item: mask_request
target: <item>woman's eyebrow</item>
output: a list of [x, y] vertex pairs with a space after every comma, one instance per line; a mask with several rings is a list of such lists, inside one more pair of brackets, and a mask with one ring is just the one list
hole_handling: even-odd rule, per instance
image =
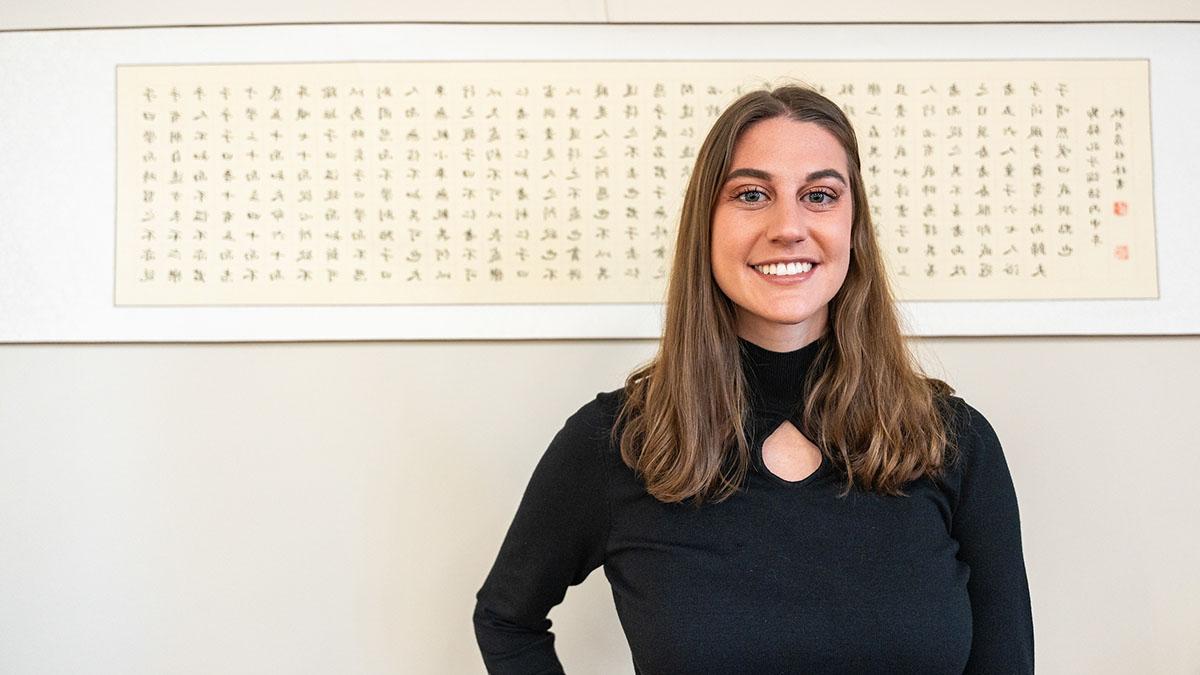
[[834, 169], [830, 168], [816, 171], [811, 173], [806, 176], [806, 182], [810, 182], [822, 178], [832, 178], [839, 181], [844, 185], [848, 185], [848, 181], [841, 173]]
[[774, 177], [769, 173], [758, 169], [748, 168], [740, 168], [734, 170], [727, 175], [724, 182], [727, 182], [738, 177], [745, 176], [770, 182]]
[[[727, 175], [724, 182], [727, 182], [738, 177], [744, 176], [766, 181], [773, 181], [773, 176], [768, 172], [759, 169], [749, 168], [740, 168], [732, 171]], [[848, 181], [840, 172], [835, 169], [830, 168], [815, 171], [808, 174], [805, 178], [806, 182], [809, 182], [823, 178], [832, 178], [837, 180], [844, 185], [848, 185]]]

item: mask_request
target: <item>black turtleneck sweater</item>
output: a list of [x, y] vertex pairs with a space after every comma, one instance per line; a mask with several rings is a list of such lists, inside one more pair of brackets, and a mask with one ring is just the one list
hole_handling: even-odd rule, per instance
[[904, 498], [857, 491], [839, 498], [845, 479], [825, 458], [814, 474], [793, 483], [773, 475], [762, 461], [762, 442], [786, 418], [803, 431], [799, 413], [804, 378], [820, 341], [788, 353], [772, 352], [742, 340], [743, 364], [750, 389], [753, 468], [741, 492], [722, 502], [702, 505], [661, 503], [649, 495], [608, 439], [624, 392], [602, 393], [570, 417], [551, 443], [534, 472], [493, 567], [477, 597], [475, 632], [489, 673], [562, 673], [547, 615], [567, 591], [603, 564], [638, 674], [682, 675], [696, 673], [1033, 673], [1033, 632], [1016, 497], [1001, 445], [987, 419], [960, 398], [951, 398], [960, 455], [941, 482], [923, 478], [906, 484]]

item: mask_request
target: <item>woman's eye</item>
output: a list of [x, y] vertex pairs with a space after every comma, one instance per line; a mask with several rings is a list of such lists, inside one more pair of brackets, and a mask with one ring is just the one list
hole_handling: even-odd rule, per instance
[[822, 191], [814, 191], [805, 195], [805, 199], [811, 203], [816, 204], [831, 204], [836, 198], [834, 194]]
[[[757, 189], [750, 189], [745, 191], [741, 192], [736, 195], [736, 198], [748, 203], [761, 203], [766, 197], [765, 193]], [[745, 198], [749, 195], [752, 198]]]

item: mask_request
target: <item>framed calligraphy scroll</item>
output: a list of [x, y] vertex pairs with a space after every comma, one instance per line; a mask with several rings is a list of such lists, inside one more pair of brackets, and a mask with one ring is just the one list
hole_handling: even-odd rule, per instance
[[859, 129], [864, 174], [880, 238], [901, 300], [1148, 298], [1157, 297], [1147, 61], [1045, 61], [779, 62], [501, 62], [343, 63], [118, 67], [117, 71], [118, 185], [116, 300], [118, 304], [505, 303], [658, 303], [666, 285], [680, 197], [700, 142], [725, 105], [746, 90], [794, 81], [809, 83], [838, 100]]
[[742, 91], [794, 80], [815, 86], [846, 107], [857, 127], [876, 228], [912, 334], [924, 335], [1165, 333], [1200, 332], [1200, 288], [1191, 262], [1200, 247], [1183, 176], [1200, 146], [1200, 134], [1190, 122], [1198, 106], [1186, 67], [1200, 33], [1196, 26], [829, 26], [591, 27], [383, 26], [100, 31], [0, 35], [4, 91], [20, 92], [0, 114], [5, 129], [0, 177], [9, 188], [0, 204], [0, 280], [9, 321], [0, 323], [5, 341], [656, 337], [678, 206], [697, 145], [721, 109]]

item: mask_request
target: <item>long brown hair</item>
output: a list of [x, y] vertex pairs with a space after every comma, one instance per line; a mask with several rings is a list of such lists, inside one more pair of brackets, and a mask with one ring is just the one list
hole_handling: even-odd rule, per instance
[[828, 329], [831, 339], [823, 339], [805, 384], [808, 392], [801, 418], [814, 443], [846, 478], [845, 495], [853, 486], [883, 494], [903, 495], [902, 485], [922, 475], [939, 476], [952, 451], [946, 400], [954, 391], [946, 382], [924, 376], [907, 347], [871, 220], [856, 137], [848, 119], [836, 104], [809, 88], [792, 85], [745, 94], [722, 112], [700, 147], [683, 202], [667, 297], [664, 332], [655, 358], [629, 375], [624, 386], [626, 397], [613, 430], [624, 462], [643, 480], [649, 493], [662, 502], [723, 501], [741, 488], [751, 465], [746, 425], [748, 405], [733, 303], [716, 284], [711, 267], [711, 229], [713, 209], [737, 140], [753, 123], [777, 117], [816, 123], [835, 136], [846, 152], [854, 207], [849, 268], [844, 283], [829, 304]]

